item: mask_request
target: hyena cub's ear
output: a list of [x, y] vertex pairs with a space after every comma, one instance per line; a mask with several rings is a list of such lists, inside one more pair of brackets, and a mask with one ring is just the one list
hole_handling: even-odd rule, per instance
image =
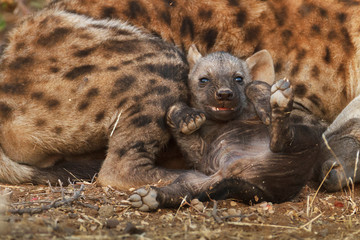
[[275, 75], [274, 66], [272, 58], [270, 54], [267, 50], [261, 50], [253, 55], [246, 59], [246, 62], [250, 70], [252, 77], [253, 80], [259, 80], [267, 83], [271, 86], [275, 81]]
[[190, 69], [194, 68], [193, 67], [196, 63], [202, 56], [201, 53], [200, 53], [195, 45], [196, 44], [192, 44], [189, 49], [188, 52], [187, 58], [189, 65]]

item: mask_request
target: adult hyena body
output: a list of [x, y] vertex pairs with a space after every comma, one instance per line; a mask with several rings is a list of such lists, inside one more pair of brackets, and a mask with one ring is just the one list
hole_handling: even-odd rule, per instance
[[[99, 21], [75, 14], [51, 10], [41, 12], [21, 23], [9, 36], [9, 42], [1, 59], [0, 76], [0, 132], [1, 138], [0, 181], [11, 183], [29, 182], [44, 183], [48, 179], [56, 181], [59, 171], [58, 160], [73, 159], [78, 155], [108, 148], [106, 157], [99, 174], [99, 183], [124, 189], [172, 179], [178, 174], [154, 166], [155, 155], [168, 141], [170, 137], [164, 119], [167, 108], [176, 101], [186, 101], [188, 93], [186, 83], [188, 68], [186, 61], [177, 48], [120, 21]], [[82, 170], [72, 166], [69, 171], [81, 176]]]
[[[358, 69], [360, 65], [359, 44], [360, 44], [359, 31], [360, 2], [333, 0], [328, 1], [314, 0], [271, 0], [267, 1], [255, 0], [218, 0], [204, 1], [178, 0], [174, 1], [152, 0], [127, 0], [119, 2], [114, 0], [104, 2], [92, 0], [59, 0], [54, 2], [53, 6], [99, 18], [117, 18], [124, 19], [138, 26], [142, 26], [166, 40], [172, 42], [186, 50], [195, 42], [201, 53], [207, 53], [217, 51], [227, 51], [238, 57], [244, 58], [262, 49], [268, 49], [274, 60], [276, 73], [278, 78], [288, 77], [294, 89], [294, 107], [293, 112], [299, 116], [297, 120], [302, 121], [304, 116], [314, 115], [323, 120], [327, 124], [331, 123], [350, 101], [360, 94], [359, 80], [360, 76]], [[337, 190], [344, 186], [344, 181], [339, 185], [337, 179], [346, 179], [353, 176], [353, 171], [338, 171], [334, 169], [330, 175], [335, 177], [328, 179], [327, 189]], [[322, 179], [336, 160], [328, 154], [325, 145], [322, 151], [327, 163], [322, 166], [320, 177]], [[357, 124], [347, 124], [341, 129], [347, 132], [357, 132]], [[352, 151], [338, 152], [345, 159], [352, 159], [356, 158]], [[354, 169], [354, 161], [345, 160], [346, 169]], [[333, 139], [342, 139], [342, 134], [338, 130], [331, 135]], [[352, 137], [357, 141], [360, 139], [355, 133]], [[346, 146], [345, 141], [341, 146]]]
[[268, 50], [274, 59], [275, 69], [278, 78], [289, 78], [294, 88], [295, 101], [308, 111], [327, 121], [331, 122], [347, 104], [352, 99], [359, 94], [358, 73], [355, 67], [359, 65], [359, 57], [357, 53], [359, 38], [358, 24], [359, 20], [360, 7], [357, 1], [285, 0], [256, 1], [250, 0], [214, 0], [203, 2], [188, 0], [167, 1], [159, 0], [142, 0], [138, 1], [130, 0], [121, 1], [111, 0], [106, 2], [91, 0], [58, 0], [52, 5], [61, 8], [98, 18], [117, 18], [126, 20], [135, 25], [144, 27], [150, 32], [160, 35], [163, 39], [182, 47], [186, 52], [194, 42], [202, 54], [217, 51], [227, 51], [240, 58], [245, 58], [262, 49]]

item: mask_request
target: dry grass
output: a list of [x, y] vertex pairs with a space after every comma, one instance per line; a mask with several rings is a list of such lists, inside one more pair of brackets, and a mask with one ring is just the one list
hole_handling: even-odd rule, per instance
[[[206, 203], [200, 206], [187, 203], [185, 198], [179, 209], [164, 209], [151, 213], [144, 213], [130, 208], [126, 203], [128, 192], [120, 192], [108, 187], [98, 187], [94, 183], [84, 185], [84, 191], [73, 200], [54, 208], [45, 209], [49, 204], [59, 199], [67, 199], [74, 195], [74, 186], [64, 187], [22, 185], [18, 186], [6, 185], [0, 185], [0, 235], [2, 239], [47, 239], [51, 238], [74, 239], [120, 239], [129, 238], [152, 239], [228, 239], [267, 239], [271, 238], [284, 239], [356, 239], [360, 233], [359, 227], [360, 219], [358, 215], [359, 197], [359, 189], [349, 180], [348, 186], [344, 191], [332, 194], [325, 193], [318, 189], [305, 188], [297, 198], [290, 202], [274, 205], [268, 204], [260, 204], [253, 206], [248, 206], [231, 200]], [[0, 45], [4, 40], [4, 34], [19, 18], [44, 5], [47, 0], [0, 0]], [[10, 203], [10, 209], [43, 208], [41, 212], [32, 214], [26, 213], [2, 213], [7, 207], [6, 203]], [[360, 160], [357, 154], [356, 163]]]
[[[347, 237], [350, 239], [357, 234], [360, 223], [360, 218], [357, 213], [357, 200], [353, 206], [347, 193], [338, 192], [333, 194], [329, 194], [306, 187], [298, 197], [292, 201], [280, 204], [265, 203], [249, 206], [230, 200], [204, 203], [200, 208], [194, 203], [189, 204], [185, 201], [179, 209], [163, 209], [150, 213], [143, 213], [129, 207], [126, 203], [129, 192], [121, 192], [108, 187], [99, 187], [94, 183], [85, 185], [79, 196], [72, 201], [57, 207], [45, 209], [51, 203], [71, 198], [81, 186], [75, 185], [66, 187], [38, 186], [23, 185], [19, 186], [5, 185], [0, 185], [0, 191], [7, 190], [11, 209], [44, 208], [42, 212], [31, 214], [20, 212], [23, 214], [13, 214], [7, 213], [0, 222], [6, 224], [7, 233], [2, 235], [9, 239], [18, 237], [20, 233], [24, 236], [35, 238], [46, 238], [52, 236], [70, 239], [107, 239], [133, 236], [135, 238], [140, 237], [146, 239], [215, 239], [222, 236], [226, 239], [248, 238], [246, 239], [273, 238], [286, 239], [290, 238], [343, 239]], [[312, 217], [306, 214], [310, 197], [316, 199], [312, 201]], [[359, 199], [359, 187], [355, 187], [354, 198]]]

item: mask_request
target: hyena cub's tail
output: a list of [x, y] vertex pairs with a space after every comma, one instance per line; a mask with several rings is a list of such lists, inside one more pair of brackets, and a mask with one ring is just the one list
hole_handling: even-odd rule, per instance
[[32, 166], [18, 163], [13, 161], [5, 154], [0, 147], [0, 182], [12, 184], [30, 183], [37, 184], [47, 184], [48, 181], [55, 184], [59, 180], [68, 185], [68, 180], [83, 180], [92, 179], [94, 175], [98, 172], [101, 166], [103, 158], [95, 157], [91, 159], [78, 157], [74, 160], [68, 158], [58, 162], [53, 166], [45, 168], [39, 168]]

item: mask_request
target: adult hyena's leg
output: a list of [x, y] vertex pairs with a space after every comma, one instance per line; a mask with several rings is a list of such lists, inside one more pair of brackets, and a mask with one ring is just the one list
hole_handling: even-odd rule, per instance
[[125, 122], [122, 126], [115, 130], [109, 141], [108, 153], [99, 173], [98, 181], [103, 185], [110, 185], [119, 189], [126, 190], [133, 187], [137, 188], [148, 184], [169, 183], [178, 177], [183, 171], [179, 170], [170, 170], [155, 166], [155, 159], [157, 154], [160, 150], [168, 141], [170, 137], [169, 133], [151, 125], [134, 130], [127, 127], [129, 125]]

